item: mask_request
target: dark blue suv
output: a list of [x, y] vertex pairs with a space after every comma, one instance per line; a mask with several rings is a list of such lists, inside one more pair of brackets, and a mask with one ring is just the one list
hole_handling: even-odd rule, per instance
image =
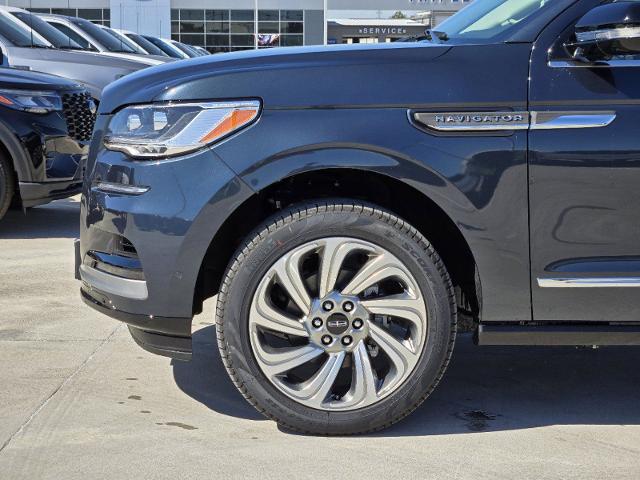
[[458, 330], [474, 330], [481, 345], [640, 345], [640, 235], [639, 226], [640, 144], [636, 135], [640, 113], [640, 2], [587, 0], [478, 0], [415, 43], [268, 50], [195, 59], [145, 70], [113, 83], [104, 93], [92, 142], [82, 200], [81, 238], [76, 252], [83, 299], [92, 307], [127, 323], [135, 340], [146, 350], [184, 360], [191, 357], [191, 322], [207, 298], [217, 295], [216, 330], [221, 356], [231, 378], [248, 401], [267, 416], [297, 431], [326, 434], [363, 433], [386, 427], [407, 415], [431, 393], [447, 368]]

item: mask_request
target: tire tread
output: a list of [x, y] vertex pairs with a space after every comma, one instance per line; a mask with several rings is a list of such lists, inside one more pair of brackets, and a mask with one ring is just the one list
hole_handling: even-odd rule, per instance
[[398, 415], [383, 424], [367, 429], [350, 433], [349, 435], [358, 435], [376, 432], [387, 428], [408, 416], [429, 397], [441, 380], [451, 360], [457, 332], [457, 316], [455, 292], [449, 275], [440, 257], [427, 239], [416, 229], [402, 219], [383, 209], [363, 202], [337, 201], [327, 200], [301, 204], [282, 211], [260, 225], [238, 249], [226, 271], [218, 296], [216, 306], [216, 335], [221, 359], [232, 381], [248, 403], [265, 416], [276, 422], [281, 426], [289, 430], [304, 434], [318, 434], [300, 428], [272, 415], [251, 395], [232, 364], [229, 347], [224, 334], [224, 310], [229, 287], [243, 260], [266, 236], [278, 228], [302, 218], [327, 212], [353, 213], [370, 216], [384, 222], [403, 233], [408, 235], [418, 243], [435, 264], [448, 293], [448, 299], [452, 315], [450, 326], [450, 338], [445, 358], [435, 379], [424, 394], [415, 402]]

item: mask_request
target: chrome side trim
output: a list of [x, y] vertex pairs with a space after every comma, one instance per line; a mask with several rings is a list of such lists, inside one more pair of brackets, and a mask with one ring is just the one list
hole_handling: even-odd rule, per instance
[[579, 277], [571, 278], [537, 278], [538, 287], [545, 288], [621, 288], [640, 287], [640, 277]]
[[565, 112], [556, 111], [542, 112], [537, 111], [531, 113], [531, 130], [573, 129], [596, 128], [609, 126], [616, 118], [616, 113], [612, 111], [597, 111], [589, 112], [585, 111]]
[[627, 39], [640, 37], [640, 27], [621, 27], [619, 28], [613, 28], [581, 32], [576, 32], [576, 39], [580, 42], [588, 42], [604, 40], [604, 41], [608, 40]]
[[446, 132], [472, 132], [495, 131], [525, 130], [529, 128], [529, 113], [508, 111], [500, 112], [492, 112], [487, 111], [483, 112], [418, 112], [413, 114], [414, 121], [435, 131]]
[[122, 297], [137, 300], [144, 300], [148, 298], [147, 282], [143, 280], [132, 280], [105, 273], [91, 267], [84, 265], [80, 265], [80, 276], [82, 281], [102, 292], [116, 295]]
[[138, 186], [107, 182], [100, 182], [95, 185], [95, 188], [98, 190], [107, 193], [112, 193], [132, 195], [141, 195], [145, 193], [150, 190], [150, 187]]
[[409, 120], [438, 132], [480, 132], [528, 130], [581, 129], [606, 127], [616, 119], [616, 112], [612, 111], [542, 111], [522, 112], [409, 112]]

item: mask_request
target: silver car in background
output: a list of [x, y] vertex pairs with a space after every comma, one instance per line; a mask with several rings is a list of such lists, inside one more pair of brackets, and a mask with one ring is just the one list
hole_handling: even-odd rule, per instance
[[108, 55], [142, 62], [151, 66], [158, 65], [168, 62], [170, 58], [143, 54], [138, 53], [135, 49], [127, 45], [120, 40], [114, 37], [90, 21], [80, 18], [49, 14], [36, 14], [41, 18], [50, 24], [80, 45], [90, 48], [99, 52], [104, 55]]
[[87, 51], [41, 19], [25, 10], [11, 7], [0, 7], [0, 48], [3, 58], [2, 65], [52, 74], [73, 80], [85, 87], [96, 100], [100, 99], [104, 87], [115, 80], [147, 67], [143, 62], [104, 55]]

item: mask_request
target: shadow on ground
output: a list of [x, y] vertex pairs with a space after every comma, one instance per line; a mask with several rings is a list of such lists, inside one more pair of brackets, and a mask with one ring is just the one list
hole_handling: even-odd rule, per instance
[[[408, 418], [393, 427], [374, 435], [390, 437], [456, 434], [491, 431], [514, 430], [556, 425], [640, 425], [640, 350], [626, 347], [596, 349], [561, 347], [477, 347], [472, 344], [471, 335], [459, 335], [450, 366], [442, 381], [432, 396]], [[227, 415], [249, 419], [263, 419], [242, 397], [228, 378], [217, 352], [214, 327], [208, 327], [194, 333], [194, 356], [190, 363], [172, 362], [175, 382], [185, 393], [215, 411]]]
[[0, 222], [0, 239], [25, 239], [48, 238], [77, 238], [79, 234], [79, 222], [80, 202], [76, 199], [65, 199], [56, 201], [48, 205], [32, 208], [25, 212], [17, 209], [8, 211], [6, 215]]

